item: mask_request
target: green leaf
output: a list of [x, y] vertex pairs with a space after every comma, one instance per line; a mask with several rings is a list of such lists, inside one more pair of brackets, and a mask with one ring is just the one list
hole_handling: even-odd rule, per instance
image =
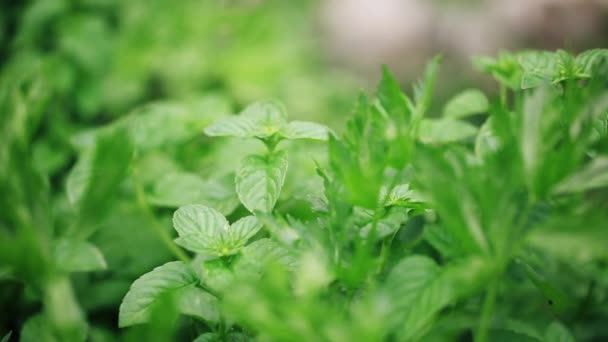
[[55, 263], [59, 269], [69, 272], [86, 272], [103, 270], [107, 268], [106, 260], [100, 250], [92, 244], [85, 241], [64, 238], [57, 241], [55, 245]]
[[[188, 265], [180, 261], [167, 263], [138, 278], [131, 286], [120, 305], [119, 314], [119, 328], [147, 322], [153, 306], [165, 296], [174, 296], [181, 313], [200, 317], [206, 320], [215, 321], [217, 317], [212, 308], [216, 305], [215, 300], [201, 289], [193, 289], [198, 282], [198, 277]], [[191, 303], [186, 303], [190, 300], [200, 300], [204, 308], [194, 308]]]
[[174, 241], [179, 245], [194, 252], [207, 254], [214, 256], [222, 256], [234, 254], [244, 246], [249, 239], [261, 229], [261, 225], [255, 217], [249, 216], [241, 219], [230, 226], [224, 217], [218, 212], [211, 208], [201, 205], [187, 205], [179, 208], [175, 213], [173, 220], [174, 226], [180, 236]]
[[[114, 130], [100, 135], [97, 140], [93, 149], [85, 152], [68, 177], [67, 182], [67, 191], [69, 200], [79, 211], [80, 217], [89, 225], [97, 224], [114, 200], [116, 192], [126, 175], [132, 158], [133, 150], [129, 138], [123, 130]], [[86, 236], [92, 232], [91, 230], [80, 231], [81, 236]]]
[[476, 68], [492, 76], [502, 84], [514, 90], [519, 90], [521, 83], [521, 75], [522, 71], [516, 55], [509, 53], [501, 52], [497, 58], [483, 57], [478, 57], [474, 59], [474, 64]]
[[447, 306], [481, 289], [491, 273], [491, 267], [482, 258], [475, 258], [463, 259], [444, 268], [439, 267], [433, 260], [425, 256], [414, 255], [405, 258], [392, 269], [381, 291], [386, 302], [390, 303], [391, 309], [388, 319], [393, 327], [402, 327], [400, 339], [405, 341], [416, 340], [428, 329], [439, 312]]
[[451, 119], [422, 119], [419, 130], [419, 138], [421, 142], [432, 144], [442, 144], [469, 139], [475, 136], [477, 132], [477, 128], [463, 121]]
[[254, 119], [240, 116], [234, 116], [221, 119], [204, 129], [204, 133], [209, 136], [223, 136], [245, 138], [255, 138], [258, 132], [258, 127], [257, 123]]
[[226, 230], [228, 228], [229, 224], [224, 216], [212, 208], [201, 205], [188, 205], [180, 207], [174, 214], [173, 219], [173, 225], [180, 236], [195, 234], [210, 236], [222, 230]]
[[286, 152], [280, 151], [267, 156], [252, 155], [245, 158], [237, 172], [236, 179], [236, 191], [240, 200], [249, 211], [253, 212], [260, 211], [266, 213], [270, 213], [279, 197], [284, 182], [288, 164]]
[[323, 125], [311, 122], [301, 121], [292, 121], [285, 126], [281, 129], [280, 134], [284, 137], [288, 139], [305, 139], [320, 140], [324, 141], [328, 140], [329, 132], [330, 134], [329, 128]]
[[564, 180], [557, 185], [554, 191], [558, 194], [573, 193], [577, 193], [608, 186], [608, 156], [600, 156], [594, 159], [579, 171]]
[[554, 76], [556, 73], [556, 56], [554, 53], [545, 51], [527, 51], [519, 54], [518, 60], [523, 70], [521, 78], [521, 88], [526, 89], [533, 88], [552, 81]]
[[414, 98], [416, 105], [414, 115], [414, 120], [421, 120], [430, 107], [432, 99], [434, 88], [442, 58], [441, 56], [434, 56], [427, 64], [425, 68], [425, 72], [422, 80], [418, 81], [414, 87]]
[[134, 147], [140, 150], [148, 150], [184, 142], [201, 134], [202, 129], [209, 124], [210, 120], [222, 114], [227, 114], [229, 110], [229, 104], [223, 97], [215, 96], [208, 96], [185, 103], [168, 101], [147, 104], [136, 109], [126, 116], [107, 126], [77, 135], [72, 140], [75, 145], [81, 149], [86, 149], [87, 145], [94, 143], [98, 139], [99, 135], [111, 130], [125, 130], [128, 134]]
[[557, 321], [553, 321], [546, 330], [544, 342], [575, 342], [575, 339], [567, 328], [561, 323]]
[[539, 273], [527, 263], [520, 259], [516, 260], [524, 269], [528, 277], [539, 290], [549, 303], [553, 311], [558, 314], [563, 314], [570, 306], [569, 300], [566, 294], [558, 287]]
[[580, 70], [582, 77], [591, 77], [592, 75], [593, 69], [597, 63], [598, 63], [602, 60], [608, 60], [608, 49], [592, 49], [583, 52], [576, 57], [575, 62], [577, 66]]
[[29, 318], [24, 324], [21, 330], [21, 334], [20, 339], [21, 342], [58, 342], [59, 340], [54, 334], [50, 323], [43, 314], [38, 314]]
[[268, 265], [275, 265], [284, 266], [289, 268], [293, 268], [295, 264], [294, 258], [288, 250], [272, 240], [265, 238], [253, 242], [241, 250], [241, 256], [235, 264], [234, 269], [235, 274], [240, 276], [245, 275], [259, 275]]
[[179, 289], [175, 292], [176, 304], [179, 312], [185, 315], [199, 318], [209, 322], [217, 322], [219, 319], [218, 303], [216, 298], [207, 292], [193, 284], [192, 285], [186, 286]]
[[398, 82], [391, 74], [389, 70], [386, 66], [383, 66], [382, 73], [382, 78], [378, 86], [377, 93], [377, 97], [381, 105], [386, 111], [389, 116], [396, 122], [398, 128], [404, 127], [411, 121], [412, 111], [412, 106], [411, 102], [403, 93]]
[[388, 213], [374, 224], [373, 222], [366, 224], [360, 231], [360, 236], [365, 238], [375, 229], [374, 235], [376, 239], [381, 239], [394, 233], [406, 222], [409, 217], [408, 214], [409, 209], [401, 207], [394, 207], [389, 209]]
[[227, 267], [223, 259], [212, 259], [204, 261], [200, 270], [201, 275], [200, 278], [203, 283], [211, 289], [218, 292], [226, 291], [234, 282], [235, 275], [231, 269]]
[[445, 106], [443, 110], [443, 116], [445, 117], [457, 119], [477, 114], [485, 113], [488, 109], [489, 105], [489, 101], [483, 92], [478, 89], [467, 89], [452, 98]]
[[281, 130], [286, 124], [287, 115], [284, 107], [280, 102], [268, 100], [254, 103], [245, 108], [238, 116], [227, 117], [217, 121], [205, 129], [205, 134], [212, 136], [224, 136], [246, 138], [268, 138]]
[[205, 180], [193, 173], [176, 171], [166, 174], [152, 184], [152, 191], [148, 194], [148, 199], [153, 205], [174, 208], [193, 203], [206, 205], [214, 208], [223, 214], [228, 215], [233, 212], [240, 203], [232, 185], [230, 186], [218, 180]]
[[492, 117], [489, 117], [484, 123], [479, 130], [475, 142], [475, 152], [476, 156], [482, 158], [493, 153], [497, 151], [499, 147], [499, 140], [492, 128]]

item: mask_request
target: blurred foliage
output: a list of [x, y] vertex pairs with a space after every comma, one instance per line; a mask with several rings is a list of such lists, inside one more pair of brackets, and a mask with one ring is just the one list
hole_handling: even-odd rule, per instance
[[608, 338], [605, 322], [608, 287], [606, 217], [607, 185], [608, 53], [604, 48], [573, 56], [565, 51], [504, 53], [495, 58], [479, 58], [474, 65], [499, 80], [501, 96], [489, 99], [478, 89], [465, 89], [446, 102], [441, 116], [429, 118], [429, 108], [438, 107], [434, 90], [441, 59], [432, 58], [411, 95], [404, 93], [386, 68], [374, 97], [362, 93], [342, 135], [304, 118], [336, 126], [355, 82], [337, 71], [329, 71], [315, 52], [310, 17], [312, 2], [256, 1], [59, 1], [44, 0], [1, 5], [0, 141], [0, 335], [3, 341], [251, 341], [410, 341], [414, 340], [547, 341], [602, 340]]

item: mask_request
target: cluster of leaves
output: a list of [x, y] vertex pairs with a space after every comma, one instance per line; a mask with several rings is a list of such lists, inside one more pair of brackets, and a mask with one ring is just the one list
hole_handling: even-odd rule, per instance
[[[119, 321], [122, 327], [144, 322], [153, 316], [161, 297], [171, 296], [176, 312], [199, 318], [196, 341], [233, 340], [329, 340], [333, 341], [426, 340], [453, 340], [473, 335], [475, 340], [562, 341], [602, 339], [608, 334], [601, 322], [606, 319], [606, 254], [607, 137], [606, 133], [608, 50], [593, 50], [575, 58], [565, 53], [526, 52], [518, 63], [510, 63], [511, 55], [484, 61], [483, 68], [502, 82], [507, 71], [523, 86], [513, 89], [512, 83], [501, 83], [513, 90], [493, 103], [478, 90], [464, 90], [445, 105], [442, 118], [426, 119], [440, 60], [431, 61], [422, 81], [416, 85], [413, 98], [406, 96], [386, 69], [374, 100], [361, 94], [355, 112], [342, 138], [314, 123], [287, 122], [283, 107], [273, 102], [256, 102], [238, 115], [219, 120], [204, 130], [207, 135], [261, 140], [267, 147], [266, 154], [246, 156], [235, 175], [235, 189], [241, 203], [253, 214], [236, 220], [231, 226], [223, 215], [208, 206], [192, 204], [178, 208], [172, 222], [179, 236], [174, 242], [197, 254], [191, 262], [170, 262], [143, 276], [132, 285], [121, 306]], [[309, 198], [311, 215], [302, 219], [275, 207], [287, 173], [286, 151], [277, 149], [279, 141], [302, 138], [328, 140], [328, 165], [317, 164], [317, 174], [323, 181], [323, 193]], [[564, 62], [532, 67], [530, 61], [549, 57], [576, 62], [578, 73], [563, 72]], [[549, 76], [529, 82], [534, 73]]]
[[[547, 341], [602, 340], [608, 337], [608, 50], [592, 50], [575, 57], [563, 51], [502, 54], [497, 58], [478, 59], [478, 66], [500, 82], [501, 96], [491, 101], [478, 89], [465, 89], [445, 104], [442, 115], [429, 116], [440, 59], [432, 59], [410, 97], [406, 95], [386, 69], [374, 97], [360, 95], [352, 118], [340, 136], [319, 123], [287, 120], [287, 109], [277, 101], [260, 101], [231, 116], [232, 108], [225, 95], [212, 94], [183, 100], [152, 102], [105, 126], [77, 131], [68, 142], [79, 153], [77, 162], [67, 175], [65, 197], [54, 194], [35, 156], [37, 134], [43, 125], [43, 110], [50, 101], [47, 63], [40, 62], [41, 74], [32, 71], [30, 64], [16, 65], [4, 73], [0, 83], [0, 281], [10, 284], [2, 291], [2, 302], [26, 303], [25, 310], [36, 313], [26, 320], [9, 323], [22, 341], [141, 340], [381, 341], [382, 340]], [[96, 321], [98, 312], [118, 313], [118, 322]], [[2, 310], [24, 310], [19, 304]]]
[[[309, 40], [311, 33], [306, 23], [312, 12], [311, 1], [288, 3], [281, 1], [175, 1], [58, 0], [6, 1], [0, 4], [0, 178], [4, 209], [0, 210], [0, 315], [0, 341], [5, 333], [12, 330], [12, 341], [67, 341], [89, 339], [94, 341], [147, 340], [156, 335], [162, 340], [164, 325], [158, 324], [158, 331], [118, 331], [116, 321], [118, 306], [133, 281], [153, 267], [173, 259], [187, 260], [189, 255], [172, 242], [171, 211], [184, 204], [197, 203], [211, 206], [225, 215], [242, 213], [233, 185], [235, 165], [218, 157], [231, 154], [238, 160], [260, 148], [201, 138], [201, 131], [211, 123], [256, 98], [278, 93], [295, 113], [321, 113], [340, 106], [342, 95], [349, 87], [335, 87], [344, 76], [321, 72], [322, 64]], [[314, 173], [313, 167], [297, 167], [301, 173]], [[293, 154], [292, 163], [300, 166], [302, 157]], [[311, 94], [308, 100], [299, 96], [300, 91]], [[283, 189], [287, 196], [296, 189]]]

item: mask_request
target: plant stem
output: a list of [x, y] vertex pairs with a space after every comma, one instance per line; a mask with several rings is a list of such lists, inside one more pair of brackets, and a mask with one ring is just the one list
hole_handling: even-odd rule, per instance
[[508, 90], [506, 86], [502, 84], [500, 86], [500, 102], [503, 107], [505, 107], [507, 106], [508, 98]]
[[189, 263], [190, 259], [188, 255], [174, 243], [171, 237], [165, 229], [159, 224], [150, 207], [147, 201], [139, 175], [139, 171], [136, 165], [133, 168], [133, 176], [135, 187], [137, 203], [140, 208], [150, 223], [150, 226], [154, 232], [171, 252], [175, 257], [184, 262]]
[[475, 336], [475, 342], [486, 342], [488, 337], [488, 333], [493, 314], [497, 293], [497, 280], [493, 279], [490, 283], [485, 296], [480, 320]]

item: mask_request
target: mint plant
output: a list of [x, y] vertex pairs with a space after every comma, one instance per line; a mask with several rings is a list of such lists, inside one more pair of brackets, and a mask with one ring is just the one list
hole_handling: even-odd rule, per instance
[[[0, 190], [8, 195], [0, 198], [0, 282], [7, 285], [0, 298], [16, 296], [22, 304], [2, 311], [23, 310], [17, 329], [0, 333], [3, 341], [108, 341], [174, 340], [195, 341], [555, 341], [602, 340], [606, 338], [607, 264], [608, 128], [608, 50], [598, 49], [575, 55], [565, 52], [526, 51], [476, 59], [475, 65], [499, 81], [496, 96], [474, 88], [463, 89], [442, 104], [433, 91], [440, 79], [440, 58], [432, 59], [411, 92], [404, 92], [386, 67], [374, 95], [359, 94], [353, 114], [339, 134], [315, 122], [288, 121], [286, 108], [275, 99], [254, 103], [232, 116], [232, 102], [219, 94], [146, 104], [107, 125], [74, 133], [70, 144], [79, 155], [57, 194], [32, 157], [48, 93], [39, 72], [15, 65], [0, 77], [0, 162]], [[96, 315], [119, 314], [110, 327], [98, 322]]]
[[257, 212], [270, 213], [275, 205], [283, 186], [288, 164], [286, 152], [276, 150], [277, 145], [284, 140], [304, 139], [321, 140], [328, 140], [329, 129], [322, 125], [310, 122], [300, 121], [287, 122], [287, 114], [285, 108], [279, 103], [272, 101], [264, 101], [252, 104], [237, 116], [225, 118], [218, 121], [205, 129], [205, 133], [210, 136], [217, 136], [247, 138], [255, 138], [261, 140], [267, 148], [267, 153], [262, 155], [250, 155], [243, 160], [236, 176], [236, 191], [241, 201], [246, 208], [253, 213]]

